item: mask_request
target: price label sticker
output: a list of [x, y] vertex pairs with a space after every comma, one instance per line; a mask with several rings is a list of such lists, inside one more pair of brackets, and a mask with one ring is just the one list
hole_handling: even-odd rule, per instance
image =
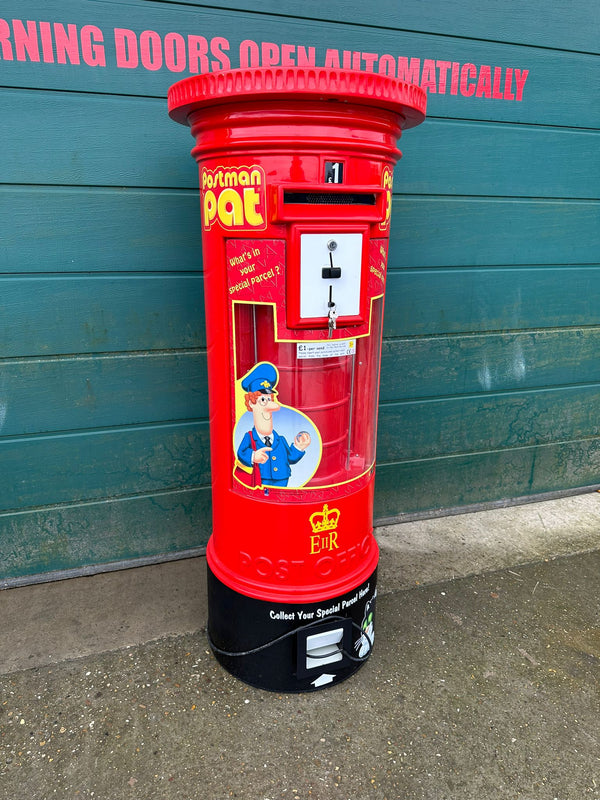
[[304, 359], [311, 359], [341, 357], [350, 356], [354, 355], [356, 351], [356, 339], [342, 340], [297, 343], [297, 358], [301, 360]]

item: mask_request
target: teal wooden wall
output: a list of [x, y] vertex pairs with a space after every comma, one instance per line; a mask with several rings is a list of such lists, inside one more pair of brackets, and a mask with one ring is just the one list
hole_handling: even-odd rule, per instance
[[[598, 35], [600, 12], [596, 0], [576, 0], [568, 7], [540, 2], [407, 2], [341, 3], [229, 0], [225, 3], [130, 0], [30, 0], [27, 4], [3, 1], [0, 7], [0, 580], [5, 585], [53, 574], [200, 552], [210, 533], [210, 446], [208, 437], [201, 256], [196, 167], [190, 156], [190, 131], [168, 120], [165, 99], [168, 86], [188, 74], [191, 35], [202, 67], [237, 66], [252, 42], [276, 59], [314, 54], [318, 66], [348, 50], [363, 69], [392, 63], [429, 83], [429, 119], [401, 140], [405, 156], [397, 169], [382, 373], [376, 516], [381, 520], [600, 484], [600, 277]], [[184, 43], [180, 60], [159, 63], [160, 51], [142, 43]], [[117, 50], [115, 29], [127, 29], [139, 52]], [[55, 33], [72, 37], [59, 57]], [[452, 80], [466, 64], [463, 85]]]

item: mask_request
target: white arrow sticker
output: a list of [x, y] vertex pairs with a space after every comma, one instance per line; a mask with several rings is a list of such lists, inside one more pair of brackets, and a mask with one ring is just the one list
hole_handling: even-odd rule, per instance
[[334, 681], [335, 675], [331, 674], [324, 673], [318, 677], [318, 678], [311, 682], [316, 688], [326, 685]]

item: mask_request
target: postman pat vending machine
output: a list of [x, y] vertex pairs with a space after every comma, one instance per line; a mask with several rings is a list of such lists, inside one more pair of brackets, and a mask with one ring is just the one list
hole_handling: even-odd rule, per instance
[[335, 69], [294, 67], [243, 69], [193, 76], [172, 85], [168, 96], [169, 116], [191, 128], [199, 172], [207, 337], [213, 529], [207, 548], [210, 642], [216, 657], [227, 670], [249, 684], [273, 691], [303, 692], [338, 683], [357, 670], [373, 650], [378, 551], [372, 524], [380, 355], [394, 166], [401, 155], [396, 145], [402, 131], [423, 122], [427, 95], [418, 87], [384, 75]]

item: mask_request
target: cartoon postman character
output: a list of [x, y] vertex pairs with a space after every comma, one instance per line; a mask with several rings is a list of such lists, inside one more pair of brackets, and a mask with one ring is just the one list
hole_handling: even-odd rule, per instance
[[252, 429], [245, 434], [237, 451], [237, 459], [248, 468], [257, 464], [260, 471], [261, 485], [286, 488], [291, 474], [291, 467], [302, 459], [311, 441], [311, 435], [305, 431], [298, 432], [291, 444], [274, 429], [273, 416], [281, 407], [275, 398], [277, 394], [275, 387], [279, 376], [276, 369], [270, 362], [262, 362], [254, 367], [243, 379], [241, 384], [244, 391], [246, 408], [252, 413], [254, 425]]

